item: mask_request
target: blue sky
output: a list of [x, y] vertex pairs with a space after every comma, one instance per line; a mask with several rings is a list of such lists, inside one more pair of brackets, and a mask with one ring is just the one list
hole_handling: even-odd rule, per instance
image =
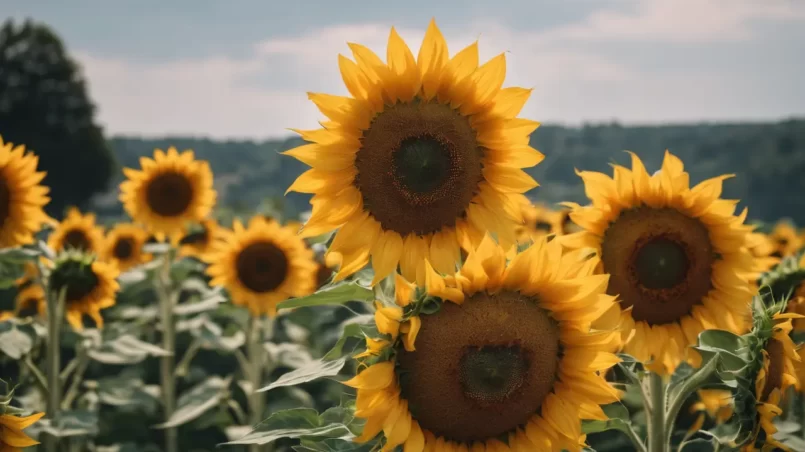
[[416, 53], [430, 17], [435, 17], [453, 53], [479, 38], [482, 59], [507, 51], [507, 84], [535, 88], [522, 115], [546, 123], [576, 124], [616, 120], [626, 123], [651, 123], [734, 120], [772, 120], [805, 114], [805, 0], [499, 0], [311, 1], [235, 0], [111, 1], [93, 0], [3, 0], [3, 14], [16, 18], [30, 17], [54, 26], [83, 67], [99, 111], [99, 119], [109, 132], [150, 136], [176, 134], [222, 138], [267, 138], [287, 135], [286, 128], [314, 128], [321, 116], [305, 96], [307, 91], [346, 94], [337, 69], [337, 53], [348, 55], [347, 41], [362, 42], [383, 56], [389, 29], [394, 25]]

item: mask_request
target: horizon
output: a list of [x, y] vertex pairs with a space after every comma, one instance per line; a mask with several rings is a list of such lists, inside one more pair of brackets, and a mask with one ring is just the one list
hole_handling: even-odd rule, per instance
[[203, 136], [218, 140], [271, 140], [289, 136], [288, 128], [316, 128], [321, 116], [305, 92], [346, 94], [337, 66], [337, 54], [350, 55], [346, 42], [359, 42], [385, 57], [386, 40], [393, 25], [416, 54], [428, 22], [434, 17], [448, 40], [451, 54], [478, 39], [482, 62], [504, 51], [507, 61], [507, 85], [534, 88], [522, 116], [545, 123], [577, 128], [588, 122], [651, 125], [700, 123], [775, 122], [791, 117], [805, 117], [804, 90], [805, 60], [790, 57], [805, 53], [805, 3], [792, 0], [675, 0], [575, 0], [564, 2], [513, 0], [491, 4], [478, 0], [434, 4], [425, 0], [411, 0], [402, 4], [382, 4], [348, 0], [336, 5], [327, 2], [276, 4], [245, 0], [234, 6], [223, 2], [179, 0], [170, 4], [142, 3], [109, 3], [98, 0], [77, 0], [67, 5], [55, 0], [6, 0], [6, 17], [21, 20], [27, 17], [52, 27], [84, 70], [99, 121], [110, 136]]

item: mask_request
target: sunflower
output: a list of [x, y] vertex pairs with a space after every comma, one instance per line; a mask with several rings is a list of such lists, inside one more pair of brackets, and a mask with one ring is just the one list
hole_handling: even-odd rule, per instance
[[575, 232], [572, 221], [569, 216], [569, 210], [564, 208], [557, 210], [552, 209], [540, 204], [533, 204], [530, 202], [524, 202], [521, 207], [524, 223], [517, 228], [517, 242], [522, 244], [533, 241], [535, 237], [546, 235], [559, 236]]
[[776, 251], [776, 247], [774, 242], [768, 235], [757, 232], [753, 232], [748, 235], [748, 241], [747, 246], [754, 260], [754, 270], [758, 277], [772, 268], [780, 262], [780, 258], [773, 255]]
[[718, 389], [702, 389], [697, 391], [699, 400], [690, 406], [690, 412], [693, 414], [700, 413], [693, 425], [688, 431], [692, 433], [701, 429], [704, 424], [705, 416], [709, 416], [717, 425], [723, 424], [732, 417], [734, 411], [733, 407], [734, 401], [732, 393], [728, 390]]
[[128, 223], [121, 223], [114, 226], [106, 235], [105, 240], [100, 255], [102, 260], [115, 263], [120, 271], [125, 271], [136, 266], [150, 261], [154, 256], [143, 252], [143, 247], [147, 241], [148, 235], [146, 231], [140, 226]]
[[774, 323], [772, 336], [767, 341], [762, 351], [763, 363], [755, 379], [755, 388], [754, 393], [758, 418], [756, 430], [753, 432], [752, 441], [741, 450], [747, 452], [756, 450], [755, 445], [759, 436], [763, 435], [765, 444], [764, 451], [768, 447], [777, 447], [784, 450], [790, 450], [785, 446], [777, 441], [772, 437], [777, 430], [773, 423], [774, 418], [782, 414], [781, 400], [783, 395], [790, 386], [799, 389], [800, 385], [798, 377], [797, 368], [801, 359], [790, 336], [792, 329], [791, 319], [797, 315], [787, 314], [776, 314], [773, 318]]
[[471, 251], [459, 273], [441, 278], [427, 262], [426, 266], [426, 293], [396, 275], [395, 306], [376, 303], [375, 322], [381, 337], [367, 339], [367, 351], [358, 355], [360, 372], [345, 384], [357, 389], [356, 416], [367, 420], [358, 441], [369, 441], [382, 431], [387, 451], [403, 444], [406, 451], [444, 451], [465, 450], [526, 451], [581, 450], [585, 440], [580, 419], [607, 419], [599, 405], [617, 401], [620, 393], [607, 383], [603, 374], [620, 360], [613, 353], [620, 344], [620, 334], [613, 330], [590, 330], [604, 313], [617, 306], [614, 297], [604, 294], [608, 275], [592, 275], [596, 258], [584, 262], [577, 253], [562, 254], [561, 244], [542, 238], [507, 264], [503, 248], [486, 235], [477, 250]]
[[0, 311], [0, 322], [3, 322], [8, 320], [14, 317], [14, 313], [10, 311]]
[[487, 230], [507, 246], [515, 244], [515, 226], [523, 222], [519, 204], [524, 200], [523, 194], [538, 184], [521, 169], [537, 165], [544, 156], [529, 146], [529, 136], [540, 124], [517, 117], [532, 91], [519, 87], [501, 88], [507, 71], [504, 53], [479, 66], [477, 42], [449, 58], [446, 42], [434, 21], [430, 22], [417, 58], [392, 27], [388, 43], [387, 64], [365, 46], [349, 44], [356, 62], [339, 56], [341, 74], [352, 98], [313, 93], [308, 96], [328, 119], [319, 130], [298, 131], [309, 144], [284, 152], [311, 166], [287, 190], [312, 194], [312, 213], [301, 234], [307, 238], [338, 229], [329, 250], [340, 255], [341, 266], [334, 280], [341, 280], [371, 262], [377, 282], [398, 268], [408, 280], [424, 281], [424, 262], [427, 258], [439, 272], [454, 273], [462, 247], [467, 250], [478, 244]]
[[0, 135], [0, 248], [14, 247], [33, 243], [35, 234], [46, 224], [53, 224], [53, 220], [45, 214], [43, 208], [51, 200], [47, 195], [50, 188], [40, 185], [45, 176], [45, 172], [37, 172], [38, 157], [32, 153], [26, 154], [24, 145], [13, 146], [11, 142], [4, 142]]
[[208, 218], [201, 221], [198, 226], [190, 230], [180, 241], [179, 256], [202, 258], [201, 256], [211, 251], [214, 243], [219, 237], [219, 230], [221, 228], [213, 218]]
[[[801, 281], [796, 284], [791, 295], [786, 304], [786, 312], [805, 316], [805, 281]], [[793, 319], [793, 331], [797, 333], [805, 332], [805, 317]], [[805, 254], [803, 254], [798, 263], [798, 267], [801, 269], [805, 269]]]
[[652, 370], [663, 375], [671, 374], [683, 359], [696, 366], [700, 356], [687, 347], [696, 344], [699, 333], [706, 329], [722, 329], [740, 334], [747, 330], [751, 319], [750, 305], [755, 289], [750, 280], [753, 263], [746, 246], [751, 227], [743, 224], [747, 212], [734, 216], [736, 201], [720, 199], [724, 176], [707, 180], [689, 189], [689, 177], [678, 158], [666, 152], [661, 171], [650, 177], [640, 159], [632, 153], [632, 170], [615, 165], [613, 179], [601, 173], [579, 172], [592, 203], [588, 206], [566, 203], [573, 208], [571, 219], [585, 230], [560, 238], [569, 248], [593, 248], [600, 254], [603, 272], [611, 275], [606, 293], [618, 295], [624, 308], [623, 315], [626, 339], [625, 352], [648, 364]]
[[253, 217], [246, 228], [239, 220], [235, 220], [232, 231], [220, 229], [221, 240], [215, 241], [210, 252], [201, 257], [210, 264], [206, 271], [212, 279], [210, 284], [224, 287], [229, 291], [234, 303], [248, 307], [254, 315], [276, 315], [276, 304], [288, 298], [305, 296], [315, 291], [317, 265], [312, 252], [297, 234], [295, 229], [281, 226], [273, 220], [267, 220], [261, 217]]
[[58, 258], [50, 275], [50, 289], [57, 297], [60, 293], [65, 292], [65, 313], [67, 321], [78, 331], [83, 327], [82, 315], [86, 314], [91, 317], [99, 328], [103, 326], [103, 320], [99, 311], [114, 305], [116, 294], [120, 287], [116, 279], [120, 272], [115, 264], [101, 261], [90, 255], [75, 251], [69, 251]]
[[776, 247], [772, 255], [776, 257], [784, 257], [793, 254], [803, 246], [802, 238], [800, 237], [796, 228], [791, 222], [785, 221], [780, 221], [775, 226], [770, 234], [770, 238]]
[[0, 451], [5, 452], [20, 452], [25, 448], [40, 444], [28, 436], [22, 431], [43, 417], [45, 413], [37, 413], [26, 417], [20, 417], [9, 414], [4, 414], [0, 415]]
[[16, 314], [20, 317], [33, 317], [44, 314], [46, 311], [47, 302], [45, 296], [45, 292], [41, 285], [31, 282], [19, 288], [16, 298]]
[[186, 223], [203, 220], [211, 211], [215, 203], [217, 194], [213, 188], [213, 175], [207, 161], [195, 160], [193, 151], [189, 150], [179, 153], [171, 146], [166, 153], [159, 149], [155, 150], [154, 158], [141, 158], [141, 171], [127, 168], [123, 170], [127, 178], [120, 186], [121, 192], [120, 198], [128, 214], [137, 222], [142, 224], [161, 242], [167, 237], [177, 241], [185, 230]]
[[68, 249], [73, 249], [95, 254], [99, 253], [103, 247], [104, 237], [103, 227], [96, 225], [96, 217], [93, 213], [83, 214], [75, 207], [69, 209], [67, 215], [58, 225], [48, 238], [48, 246], [56, 252], [58, 252]]

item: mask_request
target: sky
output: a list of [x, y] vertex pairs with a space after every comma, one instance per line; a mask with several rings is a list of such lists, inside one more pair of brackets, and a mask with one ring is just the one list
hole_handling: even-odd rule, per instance
[[616, 121], [626, 124], [686, 123], [704, 121], [765, 121], [805, 115], [805, 0], [437, 0], [371, 1], [179, 0], [165, 1], [49, 0], [2, 0], [2, 17], [29, 18], [49, 24], [63, 37], [70, 53], [80, 62], [98, 110], [98, 119], [108, 133], [154, 137], [176, 135], [230, 139], [265, 139], [291, 135], [287, 128], [315, 128], [323, 117], [307, 98], [307, 91], [346, 95], [337, 64], [338, 53], [351, 56], [347, 42], [363, 43], [384, 58], [390, 28], [394, 26], [416, 54], [430, 18], [435, 18], [447, 40], [451, 55], [478, 39], [482, 61], [506, 52], [507, 78], [505, 85], [533, 88], [532, 95], [521, 116], [547, 123], [571, 125]]

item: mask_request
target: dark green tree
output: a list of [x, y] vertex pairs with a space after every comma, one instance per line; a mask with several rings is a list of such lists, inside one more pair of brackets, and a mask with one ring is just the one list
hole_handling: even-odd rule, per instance
[[48, 172], [43, 184], [50, 186], [52, 200], [48, 208], [49, 214], [60, 216], [67, 205], [85, 206], [92, 195], [106, 189], [116, 165], [114, 158], [104, 138], [101, 128], [94, 123], [95, 108], [88, 95], [85, 81], [78, 65], [68, 54], [61, 40], [48, 26], [28, 20], [21, 24], [16, 24], [9, 18], [0, 29], [0, 133], [5, 141], [24, 145], [40, 156], [39, 169]]

